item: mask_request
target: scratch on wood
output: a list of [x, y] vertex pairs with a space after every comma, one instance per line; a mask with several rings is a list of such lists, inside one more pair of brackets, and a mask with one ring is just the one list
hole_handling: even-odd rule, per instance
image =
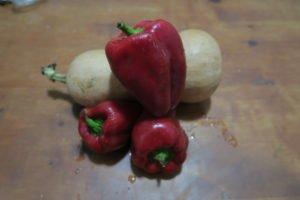
[[247, 42], [250, 47], [254, 47], [258, 45], [258, 42], [255, 40], [248, 40], [248, 42]]
[[2, 107], [0, 107], [0, 117], [2, 117], [4, 113], [5, 109]]
[[257, 86], [262, 85], [268, 85], [270, 86], [275, 85], [275, 81], [270, 79], [266, 79], [260, 75], [256, 76], [252, 81], [252, 84]]
[[221, 0], [210, 0], [211, 2], [216, 3], [221, 3]]

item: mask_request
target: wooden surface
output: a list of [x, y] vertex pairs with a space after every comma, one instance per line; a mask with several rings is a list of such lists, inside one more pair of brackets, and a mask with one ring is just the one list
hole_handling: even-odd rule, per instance
[[[198, 199], [300, 199], [300, 77], [300, 0], [258, 0], [130, 1], [108, 1], [50, 0], [33, 9], [23, 12], [13, 12], [10, 6], [0, 8], [0, 149], [0, 200], [31, 199], [89, 199]], [[178, 109], [178, 117], [190, 138], [188, 158], [181, 173], [172, 178], [148, 177], [131, 167], [127, 150], [109, 156], [99, 157], [89, 154], [82, 149], [76, 126], [79, 107], [73, 104], [67, 95], [64, 85], [51, 83], [40, 75], [40, 67], [56, 61], [61, 71], [67, 71], [68, 64], [78, 54], [90, 49], [103, 48], [107, 40], [116, 32], [115, 23], [120, 20], [133, 24], [144, 18], [163, 18], [169, 20], [180, 30], [188, 28], [200, 28], [212, 34], [220, 44], [224, 60], [223, 69], [224, 73], [222, 82], [214, 96], [203, 104], [181, 105]]]

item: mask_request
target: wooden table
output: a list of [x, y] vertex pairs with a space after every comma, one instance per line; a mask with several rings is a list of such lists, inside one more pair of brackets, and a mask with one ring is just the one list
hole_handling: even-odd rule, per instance
[[[300, 0], [247, 0], [139, 1], [109, 1], [49, 0], [35, 8], [24, 12], [15, 12], [8, 6], [0, 8], [0, 68], [1, 72], [0, 89], [0, 200], [26, 199], [75, 199], [79, 200], [132, 199], [251, 199], [300, 199], [300, 67]], [[80, 107], [73, 103], [62, 84], [53, 84], [40, 75], [40, 67], [56, 61], [61, 71], [67, 71], [68, 64], [78, 54], [90, 49], [103, 48], [107, 40], [116, 32], [115, 23], [120, 20], [133, 24], [143, 18], [163, 18], [169, 20], [180, 30], [191, 28], [200, 28], [212, 34], [220, 44], [223, 56], [223, 80], [217, 91], [211, 99], [201, 104], [181, 105], [178, 109], [178, 117], [190, 138], [189, 155], [182, 172], [173, 178], [149, 177], [131, 167], [127, 150], [108, 156], [97, 156], [89, 154], [82, 150], [80, 138], [77, 133], [77, 118]]]

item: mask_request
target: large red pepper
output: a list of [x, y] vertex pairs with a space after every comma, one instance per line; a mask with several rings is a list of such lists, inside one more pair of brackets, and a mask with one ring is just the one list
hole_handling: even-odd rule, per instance
[[188, 145], [188, 139], [184, 131], [181, 127], [179, 123], [176, 119], [168, 117], [158, 118], [148, 116], [144, 116], [135, 124], [132, 134], [132, 148], [131, 146], [133, 164], [138, 167], [149, 173], [157, 173], [162, 172], [167, 174], [171, 174], [180, 170], [182, 164], [186, 158], [186, 152]]
[[78, 127], [79, 133], [85, 145], [91, 150], [97, 153], [104, 153], [116, 150], [128, 143], [133, 126], [140, 114], [141, 108], [138, 104], [131, 102], [127, 102], [105, 101], [93, 107], [83, 109], [80, 114]]
[[133, 28], [124, 23], [118, 23], [118, 28], [124, 31], [117, 37], [112, 39], [106, 46], [106, 54], [112, 70], [115, 75], [130, 93], [132, 93], [147, 110], [152, 114], [156, 116], [162, 116], [176, 107], [180, 100], [181, 94], [183, 92], [186, 74], [186, 65], [184, 51], [181, 39], [176, 29], [168, 22], [164, 20], [144, 20], [135, 25]]

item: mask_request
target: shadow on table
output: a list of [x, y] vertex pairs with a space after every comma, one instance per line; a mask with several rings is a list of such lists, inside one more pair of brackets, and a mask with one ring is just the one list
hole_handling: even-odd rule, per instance
[[53, 99], [55, 100], [58, 99], [70, 102], [70, 103], [74, 103], [74, 101], [70, 95], [59, 90], [54, 89], [50, 89], [47, 91], [47, 95]]
[[114, 152], [103, 154], [97, 154], [91, 151], [81, 142], [79, 149], [79, 153], [78, 157], [84, 157], [86, 154], [90, 161], [91, 161], [96, 164], [103, 165], [107, 165], [109, 166], [117, 164], [117, 163], [125, 157], [129, 150], [129, 145], [126, 146]]
[[55, 100], [58, 99], [66, 101], [72, 104], [72, 112], [74, 117], [78, 119], [80, 111], [84, 108], [83, 106], [75, 102], [69, 94], [62, 92], [58, 90], [52, 89], [51, 89], [47, 91], [48, 96]]
[[181, 170], [177, 172], [176, 173], [171, 175], [161, 174], [150, 174], [145, 172], [138, 168], [131, 162], [131, 167], [132, 171], [135, 175], [137, 177], [145, 177], [149, 179], [156, 179], [157, 183], [158, 188], [159, 187], [161, 183], [161, 180], [168, 180], [172, 179], [181, 173]]
[[206, 116], [210, 109], [211, 105], [211, 100], [210, 98], [208, 99], [198, 103], [189, 104], [185, 103], [181, 103], [177, 108], [176, 112], [176, 116], [178, 119], [187, 120], [192, 120], [200, 118]]

